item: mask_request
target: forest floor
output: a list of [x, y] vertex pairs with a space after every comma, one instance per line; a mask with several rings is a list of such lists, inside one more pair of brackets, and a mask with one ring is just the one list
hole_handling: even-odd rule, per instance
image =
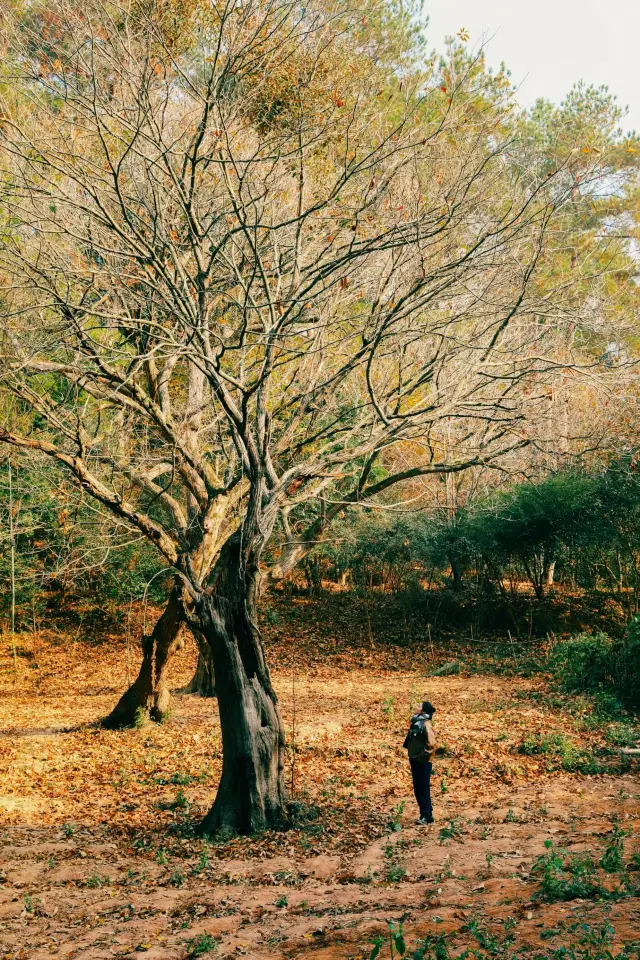
[[[345, 960], [369, 956], [372, 939], [400, 921], [410, 948], [427, 939], [440, 959], [472, 946], [476, 957], [563, 957], [562, 947], [571, 944], [579, 960], [635, 955], [640, 946], [640, 782], [636, 761], [621, 758], [616, 748], [638, 734], [630, 717], [601, 715], [597, 702], [557, 694], [540, 673], [527, 677], [491, 672], [429, 677], [434, 660], [451, 658], [451, 651], [384, 646], [353, 620], [347, 596], [334, 624], [304, 601], [288, 601], [289, 613], [266, 628], [268, 652], [290, 742], [287, 781], [298, 804], [295, 825], [285, 832], [215, 843], [196, 838], [193, 828], [212, 801], [221, 764], [219, 727], [215, 701], [177, 694], [169, 722], [118, 732], [102, 731], [95, 722], [111, 708], [137, 666], [135, 643], [125, 643], [122, 627], [84, 620], [81, 628], [18, 635], [17, 668], [5, 638], [0, 655], [0, 956], [7, 958], [180, 958], [200, 956]], [[418, 827], [406, 758], [401, 748], [407, 717], [424, 694], [438, 706], [435, 725], [442, 748], [434, 766], [435, 825]], [[171, 685], [181, 687], [193, 672], [194, 651], [189, 642], [172, 665]]]

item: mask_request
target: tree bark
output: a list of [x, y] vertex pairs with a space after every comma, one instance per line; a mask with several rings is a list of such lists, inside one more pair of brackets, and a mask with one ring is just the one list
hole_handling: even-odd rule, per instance
[[180, 627], [183, 621], [183, 609], [179, 588], [173, 587], [165, 610], [156, 623], [151, 634], [143, 636], [142, 641], [143, 658], [138, 676], [134, 682], [123, 695], [109, 715], [102, 720], [102, 726], [108, 729], [115, 729], [134, 725], [141, 716], [148, 715], [153, 721], [161, 721], [168, 711], [171, 700], [170, 693], [165, 682], [165, 673], [169, 661], [179, 644]]
[[198, 630], [193, 630], [198, 648], [198, 658], [196, 668], [192, 679], [182, 692], [186, 694], [196, 694], [202, 697], [216, 697], [215, 671], [209, 645], [203, 635]]
[[200, 628], [211, 650], [217, 684], [217, 693], [223, 745], [223, 765], [221, 779], [215, 802], [201, 824], [203, 834], [246, 834], [281, 826], [286, 818], [286, 801], [284, 785], [284, 731], [276, 695], [271, 683], [256, 617], [256, 590], [257, 568], [247, 569], [236, 537], [224, 546], [214, 571], [213, 586], [198, 605], [198, 616]]
[[548, 562], [546, 568], [545, 581], [547, 588], [552, 588], [554, 585], [554, 577], [555, 573], [556, 561], [552, 560]]
[[452, 586], [455, 591], [460, 590], [462, 585], [462, 571], [459, 564], [455, 559], [451, 559], [450, 563], [452, 579]]

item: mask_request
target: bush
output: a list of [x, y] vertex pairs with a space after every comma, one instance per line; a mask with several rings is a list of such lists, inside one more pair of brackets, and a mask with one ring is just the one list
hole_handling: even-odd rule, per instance
[[524, 755], [535, 756], [543, 756], [549, 758], [549, 764], [547, 768], [550, 771], [560, 768], [568, 772], [579, 772], [586, 775], [600, 772], [600, 767], [591, 753], [581, 750], [576, 744], [560, 733], [551, 733], [540, 737], [534, 736], [525, 737], [518, 748], [518, 752]]
[[602, 633], [592, 634], [581, 634], [562, 643], [555, 647], [550, 657], [550, 664], [552, 671], [564, 689], [570, 692], [587, 692], [610, 691], [636, 708], [640, 708], [640, 617], [635, 617], [622, 638], [613, 639]]
[[606, 895], [595, 877], [595, 864], [589, 856], [576, 856], [568, 857], [566, 851], [554, 848], [552, 841], [546, 840], [544, 844], [547, 852], [539, 857], [534, 864], [532, 872], [540, 876], [539, 898], [548, 902], [568, 901], [575, 899], [588, 899], [601, 898]]
[[555, 647], [551, 655], [551, 665], [554, 673], [564, 689], [570, 692], [594, 692], [606, 686], [613, 686], [613, 677], [611, 672], [612, 662], [611, 654], [612, 642], [608, 636], [602, 633], [591, 634], [581, 634], [567, 640]]

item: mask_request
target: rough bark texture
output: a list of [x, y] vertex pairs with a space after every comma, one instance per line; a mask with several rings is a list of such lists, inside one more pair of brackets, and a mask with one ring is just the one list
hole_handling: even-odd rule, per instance
[[203, 697], [216, 697], [215, 672], [210, 648], [204, 636], [194, 629], [193, 631], [198, 647], [198, 657], [195, 672], [189, 684], [182, 691], [187, 694], [196, 694]]
[[230, 833], [246, 834], [281, 825], [285, 817], [284, 762], [284, 732], [276, 695], [273, 689], [256, 620], [256, 569], [245, 569], [237, 541], [235, 537], [225, 547], [216, 566], [213, 589], [202, 599], [198, 611], [202, 631], [210, 648], [214, 665], [223, 744], [223, 768], [216, 801], [200, 826], [204, 834]]
[[134, 682], [123, 695], [112, 711], [102, 722], [103, 727], [114, 729], [133, 725], [140, 715], [140, 711], [147, 713], [154, 721], [160, 721], [167, 712], [171, 699], [165, 680], [166, 668], [169, 660], [179, 644], [179, 637], [183, 614], [180, 591], [175, 587], [171, 593], [165, 610], [155, 625], [151, 634], [143, 636], [142, 643], [143, 658], [138, 676]]

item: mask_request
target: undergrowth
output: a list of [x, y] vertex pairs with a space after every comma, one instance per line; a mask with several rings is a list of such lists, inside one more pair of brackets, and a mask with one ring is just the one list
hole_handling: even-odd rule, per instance
[[547, 940], [562, 934], [571, 941], [568, 945], [545, 947], [544, 952], [537, 951], [528, 945], [520, 949], [512, 950], [516, 938], [514, 932], [518, 922], [509, 917], [500, 932], [494, 933], [487, 924], [474, 918], [461, 928], [461, 932], [473, 938], [474, 944], [457, 951], [453, 943], [456, 934], [431, 935], [418, 941], [412, 947], [407, 944], [402, 924], [389, 922], [387, 934], [376, 937], [371, 943], [370, 960], [375, 960], [382, 952], [392, 960], [405, 956], [413, 960], [517, 960], [596, 960], [633, 960], [640, 957], [640, 941], [629, 943], [618, 949], [614, 948], [615, 930], [608, 922], [598, 926], [576, 922], [566, 929], [559, 928], [542, 931], [540, 939]]

